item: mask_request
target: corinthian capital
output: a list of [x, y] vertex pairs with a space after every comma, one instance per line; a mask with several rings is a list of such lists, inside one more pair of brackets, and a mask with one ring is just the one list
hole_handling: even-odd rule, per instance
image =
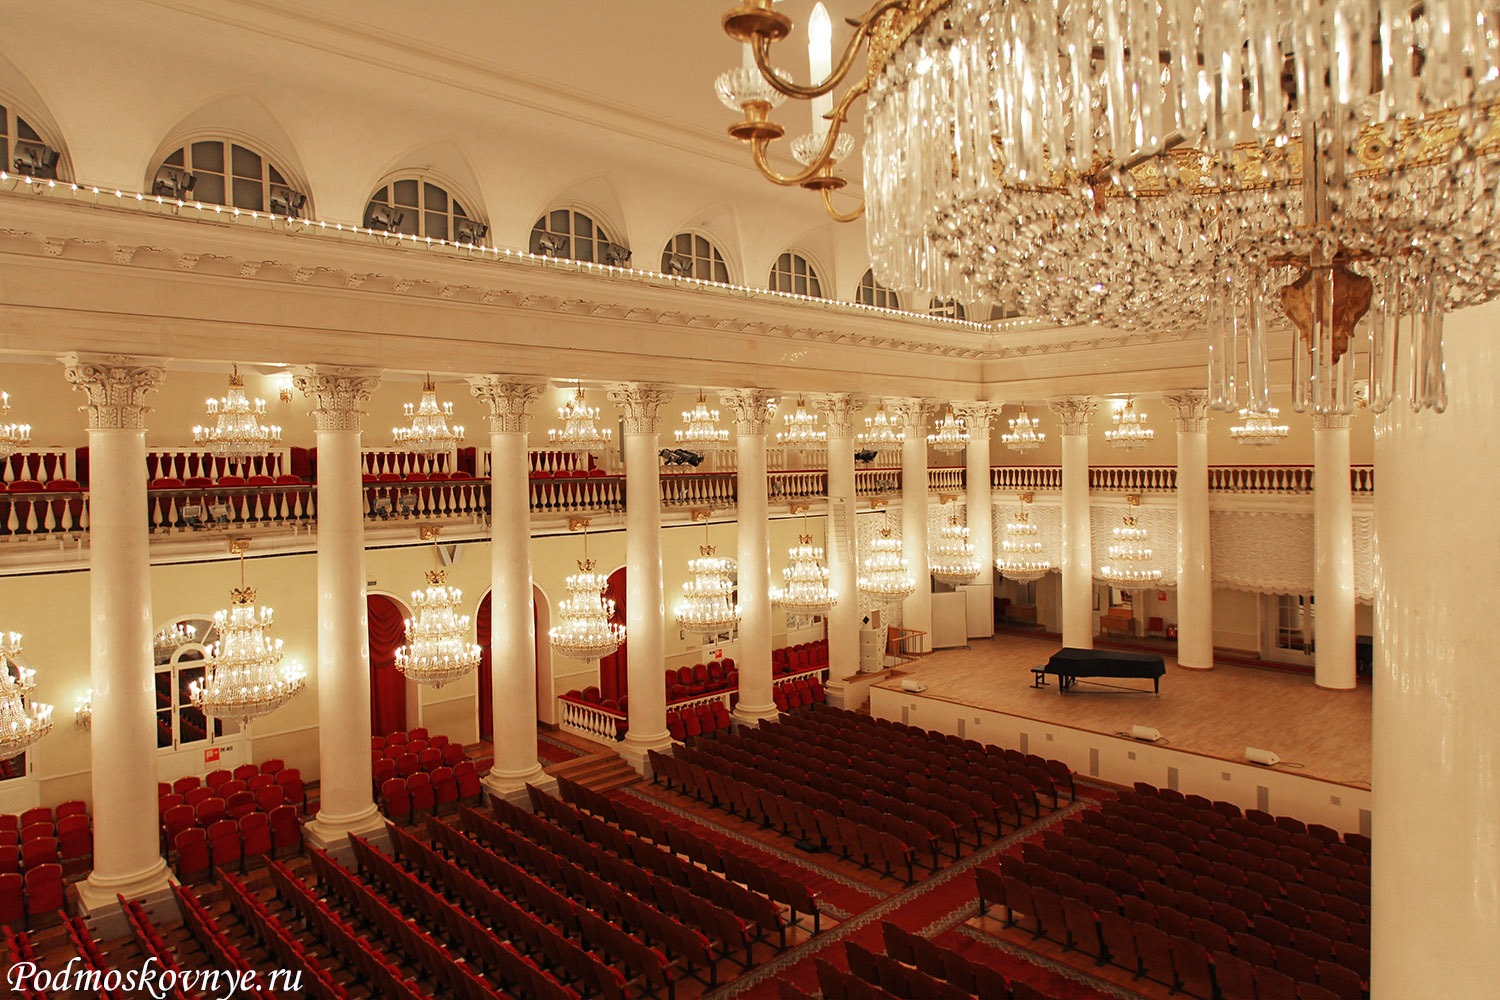
[[652, 434], [658, 431], [660, 408], [675, 397], [675, 389], [668, 385], [636, 383], [620, 383], [608, 389], [607, 398], [621, 408], [626, 434]]
[[1061, 426], [1061, 432], [1064, 436], [1088, 434], [1092, 416], [1098, 411], [1098, 402], [1092, 398], [1084, 396], [1061, 397], [1050, 402], [1050, 408], [1058, 418]]
[[472, 394], [488, 406], [491, 433], [526, 433], [529, 428], [530, 407], [544, 392], [548, 380], [538, 377], [501, 375], [474, 376], [469, 379]]
[[887, 409], [906, 432], [909, 440], [912, 433], [916, 433], [918, 437], [925, 438], [928, 433], [927, 423], [937, 408], [932, 400], [920, 398], [897, 398], [886, 401]]
[[1202, 432], [1207, 430], [1208, 393], [1204, 390], [1187, 389], [1169, 392], [1162, 394], [1162, 400], [1175, 414], [1177, 430], [1193, 432]]
[[156, 389], [165, 375], [159, 360], [118, 355], [82, 357], [74, 352], [60, 356], [65, 368], [65, 378], [73, 387], [86, 392], [88, 403], [82, 408], [89, 413], [89, 429], [144, 429], [144, 415], [151, 410], [144, 405], [146, 394]]
[[311, 368], [292, 377], [295, 388], [317, 404], [314, 413], [317, 431], [360, 431], [361, 404], [367, 401], [380, 384], [380, 375], [367, 370], [341, 367]]
[[953, 413], [963, 420], [972, 439], [980, 439], [989, 437], [995, 419], [999, 416], [1001, 409], [1000, 402], [957, 402], [951, 405]]
[[846, 393], [836, 393], [820, 396], [815, 401], [815, 405], [825, 416], [827, 424], [827, 434], [829, 438], [853, 439], [855, 415], [862, 409], [863, 401], [860, 397]]
[[719, 392], [720, 400], [733, 415], [738, 433], [742, 435], [764, 435], [767, 431], [771, 415], [770, 403], [775, 397], [771, 392], [761, 389], [732, 389]]

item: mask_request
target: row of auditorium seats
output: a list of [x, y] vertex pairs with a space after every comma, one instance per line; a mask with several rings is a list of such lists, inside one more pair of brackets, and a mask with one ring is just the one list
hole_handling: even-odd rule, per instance
[[193, 1000], [178, 984], [183, 971], [175, 955], [139, 900], [128, 900], [121, 894], [117, 894], [117, 899], [130, 927], [132, 935], [143, 957], [156, 962], [165, 974], [170, 973], [172, 977], [172, 987], [161, 991], [165, 995], [161, 1000]]
[[92, 822], [85, 803], [79, 799], [58, 804], [55, 811], [47, 806], [34, 807], [19, 814], [0, 814], [0, 872], [13, 874], [46, 864], [85, 864], [93, 855]]
[[[6, 925], [0, 927], [5, 945], [7, 962], [6, 969], [14, 969], [24, 961], [40, 967], [40, 956], [26, 931], [17, 931]], [[34, 977], [18, 977], [11, 984], [15, 990], [15, 996], [23, 1000], [48, 1000], [50, 994], [36, 986]]]
[[188, 882], [197, 882], [212, 876], [215, 871], [232, 867], [243, 870], [270, 857], [300, 853], [302, 848], [302, 830], [296, 811], [291, 805], [282, 805], [268, 812], [252, 812], [235, 819], [223, 818], [205, 827], [194, 826], [177, 832], [172, 840], [171, 860], [177, 877]]
[[680, 709], [669, 709], [667, 715], [668, 731], [673, 739], [680, 742], [699, 736], [712, 736], [718, 733], [732, 731], [732, 722], [729, 713], [721, 701], [716, 700]]
[[820, 667], [826, 667], [829, 662], [828, 644], [826, 638], [817, 641], [795, 644], [772, 651], [772, 675], [782, 675], [807, 671]]
[[820, 984], [825, 984], [824, 997], [865, 997], [867, 988], [873, 997], [893, 997], [907, 1000], [962, 1000], [976, 996], [991, 1000], [1049, 1000], [1050, 994], [1025, 982], [1010, 979], [1002, 973], [980, 962], [972, 962], [956, 951], [946, 948], [888, 922], [881, 922], [884, 953], [873, 951], [853, 941], [845, 942], [845, 953], [850, 970], [848, 974], [840, 974], [826, 962], [818, 966]]
[[482, 788], [476, 767], [471, 761], [463, 760], [453, 767], [441, 766], [430, 772], [420, 771], [405, 777], [389, 777], [380, 783], [379, 796], [383, 815], [396, 823], [406, 823], [425, 815], [448, 812], [460, 802], [478, 802], [482, 796]]
[[716, 693], [738, 690], [738, 670], [733, 658], [725, 658], [687, 666], [666, 669], [664, 680], [669, 703]]
[[43, 863], [26, 869], [24, 873], [0, 873], [0, 924], [14, 928], [24, 927], [29, 928], [55, 925], [57, 915], [64, 905], [64, 879], [62, 865], [55, 863]]
[[202, 950], [208, 963], [213, 967], [241, 974], [253, 968], [251, 964], [231, 942], [225, 929], [217, 918], [203, 903], [194, 890], [179, 882], [173, 882], [172, 887], [184, 925], [190, 936]]
[[826, 703], [826, 693], [822, 680], [815, 675], [807, 677], [799, 677], [794, 681], [774, 683], [772, 691], [774, 703], [779, 712], [785, 713], [817, 703]]

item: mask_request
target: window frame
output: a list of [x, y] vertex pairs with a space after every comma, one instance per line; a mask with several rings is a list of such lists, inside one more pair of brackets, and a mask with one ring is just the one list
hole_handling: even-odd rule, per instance
[[[212, 615], [192, 614], [173, 619], [165, 627], [192, 624], [198, 632], [193, 640], [179, 643], [163, 659], [153, 656], [153, 689], [160, 698], [159, 677], [164, 674], [169, 676], [170, 705], [163, 706], [159, 702], [152, 712], [159, 724], [162, 715], [167, 713], [172, 742], [166, 745], [160, 743], [161, 728], [158, 724], [158, 756], [208, 747], [240, 735], [244, 724], [202, 713], [192, 705], [187, 692], [191, 680], [182, 675], [197, 672], [206, 677], [206, 663], [209, 658], [209, 648], [219, 636]], [[183, 738], [182, 716], [184, 712], [196, 712], [203, 720], [204, 738], [188, 740]]]
[[[0, 119], [0, 155], [0, 168], [13, 175], [19, 174], [14, 165], [16, 146], [19, 141], [43, 145], [57, 152], [58, 158], [50, 174], [44, 172], [30, 175], [35, 178], [45, 180], [70, 180], [71, 169], [67, 162], [66, 153], [52, 128], [44, 124], [39, 127], [40, 118], [8, 95], [0, 92], [0, 110], [4, 111]], [[22, 127], [32, 135], [22, 135]]]
[[[773, 292], [822, 299], [826, 298], [821, 275], [812, 258], [801, 251], [789, 249], [781, 252], [773, 262], [768, 273], [767, 288]], [[778, 275], [784, 275], [791, 288], [778, 287]], [[805, 284], [807, 290], [799, 291], [796, 287], [800, 278]], [[796, 272], [799, 261], [805, 272], [800, 275]], [[786, 267], [782, 267], [783, 261], [787, 262]]]
[[[856, 286], [855, 302], [870, 307], [902, 311], [899, 293], [885, 286], [874, 277], [872, 268], [868, 268]], [[882, 297], [888, 300], [884, 302], [879, 301]]]
[[[677, 233], [670, 237], [664, 246], [661, 257], [660, 273], [669, 275], [668, 264], [671, 255], [676, 254], [690, 258], [693, 263], [693, 273], [684, 277], [731, 285], [733, 281], [727, 260], [717, 244], [708, 234], [699, 230], [689, 229]], [[685, 253], [677, 247], [678, 241], [685, 239], [692, 243], [691, 252]], [[697, 254], [699, 240], [707, 247], [708, 253], [703, 255]], [[716, 268], [722, 272], [722, 276], [714, 272]]]
[[[285, 187], [302, 195], [306, 200], [298, 214], [303, 217], [312, 217], [311, 198], [306, 186], [275, 157], [265, 151], [265, 147], [251, 138], [231, 133], [189, 135], [166, 145], [154, 159], [154, 165], [147, 179], [146, 192], [152, 192], [161, 169], [169, 167], [191, 173], [197, 179], [194, 188], [182, 201], [221, 206], [243, 212], [256, 212], [281, 215], [271, 210], [272, 187]], [[195, 146], [219, 144], [222, 157], [217, 168], [201, 165], [196, 159]], [[236, 148], [259, 159], [259, 177], [236, 172]], [[224, 196], [222, 200], [205, 196], [199, 185], [205, 176], [214, 176], [222, 181]], [[255, 184], [261, 203], [238, 204], [235, 197], [239, 184]], [[180, 156], [181, 162], [171, 162]]]
[[[609, 243], [624, 247], [624, 243], [608, 235], [615, 228], [612, 223], [601, 222], [600, 214], [588, 208], [574, 204], [564, 204], [545, 209], [528, 232], [527, 250], [534, 255], [541, 255], [537, 241], [542, 234], [567, 238], [568, 253], [544, 255], [587, 263], [605, 265], [604, 253]], [[563, 232], [554, 228], [555, 216], [561, 213], [568, 213], [568, 232]], [[580, 235], [577, 231], [579, 219], [586, 220], [593, 232], [591, 236]], [[590, 245], [591, 256], [578, 256], [578, 246], [581, 241]]]

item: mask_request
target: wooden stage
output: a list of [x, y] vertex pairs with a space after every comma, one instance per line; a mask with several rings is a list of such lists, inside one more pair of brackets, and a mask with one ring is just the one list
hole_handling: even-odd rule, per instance
[[1081, 679], [1074, 690], [1061, 696], [1053, 676], [1047, 688], [1034, 688], [1032, 672], [1060, 648], [1059, 642], [1000, 634], [992, 639], [973, 640], [971, 649], [942, 650], [901, 666], [903, 677], [874, 685], [885, 690], [899, 690], [902, 679], [920, 680], [928, 689], [916, 697], [946, 701], [1093, 733], [1117, 735], [1139, 725], [1158, 729], [1171, 750], [1243, 763], [1246, 745], [1272, 750], [1284, 761], [1276, 770], [1358, 788], [1370, 787], [1372, 687], [1363, 683], [1350, 692], [1318, 689], [1308, 675], [1224, 664], [1207, 671], [1182, 668], [1168, 655], [1159, 697], [1153, 696], [1151, 680]]

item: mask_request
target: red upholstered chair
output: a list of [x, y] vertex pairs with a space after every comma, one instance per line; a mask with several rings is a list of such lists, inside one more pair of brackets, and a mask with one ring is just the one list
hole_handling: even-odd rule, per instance
[[21, 842], [21, 865], [23, 870], [28, 870], [40, 865], [59, 862], [58, 843], [54, 837], [48, 836]]
[[0, 925], [11, 928], [19, 928], [23, 925], [25, 918], [23, 879], [19, 872], [0, 872]]
[[261, 773], [249, 779], [246, 783], [247, 790], [254, 793], [265, 787], [275, 785], [275, 774]]
[[204, 785], [211, 789], [217, 789], [233, 779], [233, 773], [228, 769], [216, 769], [204, 777]]
[[71, 814], [61, 818], [57, 823], [59, 851], [60, 857], [64, 860], [81, 860], [91, 857], [93, 852], [93, 841], [90, 818], [86, 815]]
[[291, 805], [282, 805], [272, 810], [269, 815], [270, 828], [274, 855], [281, 857], [291, 854], [301, 853], [302, 847], [301, 827], [297, 817], [297, 810]]
[[667, 721], [669, 733], [673, 740], [679, 742], [683, 742], [686, 738], [686, 734], [682, 718], [683, 713], [676, 711], [668, 712]]
[[279, 773], [276, 777], [277, 783], [284, 791], [287, 802], [293, 805], [300, 811], [304, 811], [306, 807], [306, 792], [304, 783], [298, 768], [289, 768]]
[[388, 819], [402, 825], [411, 818], [412, 807], [406, 781], [401, 777], [387, 779], [381, 786], [381, 796], [383, 804], [383, 812]]
[[225, 782], [214, 788], [203, 786], [193, 788], [186, 793], [185, 800], [188, 805], [195, 807], [208, 799], [217, 797], [222, 798], [226, 794], [219, 791], [230, 782]]
[[260, 773], [264, 775], [275, 775], [286, 769], [285, 761], [276, 757], [262, 762], [259, 766]]
[[0, 874], [17, 873], [21, 872], [21, 853], [18, 845], [0, 846]]
[[55, 836], [55, 828], [52, 822], [49, 820], [44, 822], [34, 822], [23, 826], [19, 834], [19, 842], [23, 844], [30, 841], [49, 838]]
[[428, 741], [424, 738], [417, 738], [413, 737], [407, 745], [407, 752], [417, 754], [419, 757], [429, 746]]
[[429, 749], [437, 749], [442, 751], [451, 743], [451, 739], [447, 735], [441, 734], [433, 734], [428, 741]]
[[169, 842], [175, 840], [178, 833], [197, 825], [197, 820], [194, 807], [186, 804], [182, 804], [168, 809], [162, 816], [162, 825], [165, 835]]
[[372, 780], [377, 787], [390, 778], [396, 777], [396, 765], [394, 760], [382, 757], [372, 763]]
[[66, 817], [74, 815], [87, 815], [88, 811], [87, 804], [81, 800], [72, 800], [59, 804], [55, 810], [55, 818], [59, 821]]
[[236, 820], [256, 810], [255, 794], [247, 790], [234, 793], [226, 801], [226, 813], [228, 818]]
[[275, 808], [286, 803], [287, 793], [285, 787], [273, 783], [259, 789], [254, 793], [256, 810], [268, 813]]
[[459, 764], [467, 760], [466, 754], [464, 749], [461, 745], [454, 743], [449, 743], [443, 750], [443, 763], [454, 767], [456, 772]]
[[428, 740], [430, 736], [430, 730], [426, 727], [416, 727], [408, 730], [408, 736], [410, 741], [423, 740]]
[[386, 746], [386, 741], [384, 736], [371, 736], [371, 749], [377, 751], [383, 751]]
[[472, 762], [467, 760], [463, 760], [453, 765], [454, 776], [458, 786], [460, 800], [466, 802], [477, 802], [483, 793], [477, 770]]
[[216, 791], [220, 797], [227, 798], [235, 793], [248, 790], [248, 781], [245, 779], [236, 778], [220, 786]]
[[436, 802], [430, 773], [420, 771], [408, 777], [406, 783], [411, 806], [411, 810], [414, 815], [429, 814], [434, 811]]
[[403, 753], [396, 760], [396, 767], [397, 775], [401, 777], [408, 777], [419, 770], [420, 762], [417, 754]]
[[448, 812], [457, 803], [459, 796], [457, 780], [451, 767], [444, 765], [434, 768], [431, 773], [432, 786], [435, 803], [435, 812], [440, 813]]
[[691, 738], [701, 735], [702, 731], [696, 711], [682, 711], [681, 716], [685, 738]]
[[225, 799], [212, 797], [198, 804], [195, 810], [197, 825], [207, 828], [216, 822], [225, 818], [227, 814], [227, 804]]
[[208, 827], [207, 831], [213, 863], [217, 868], [223, 869], [232, 866], [243, 869], [243, 846], [238, 823], [234, 820], [226, 818], [218, 821]]
[[430, 772], [443, 763], [443, 751], [437, 748], [429, 747], [419, 753], [419, 767], [421, 771]]
[[26, 916], [28, 927], [35, 927], [54, 922], [55, 915], [64, 907], [64, 882], [62, 867], [55, 863], [45, 863], [33, 868], [29, 866], [24, 876], [26, 905]]
[[233, 774], [234, 779], [240, 781], [247, 781], [261, 772], [258, 764], [246, 763], [238, 766], [234, 769]]
[[405, 746], [409, 739], [407, 733], [403, 731], [396, 731], [386, 735], [385, 740], [387, 747], [398, 746]]
[[242, 817], [239, 821], [239, 831], [245, 864], [263, 860], [271, 854], [273, 846], [269, 814], [262, 812], [253, 812]]

